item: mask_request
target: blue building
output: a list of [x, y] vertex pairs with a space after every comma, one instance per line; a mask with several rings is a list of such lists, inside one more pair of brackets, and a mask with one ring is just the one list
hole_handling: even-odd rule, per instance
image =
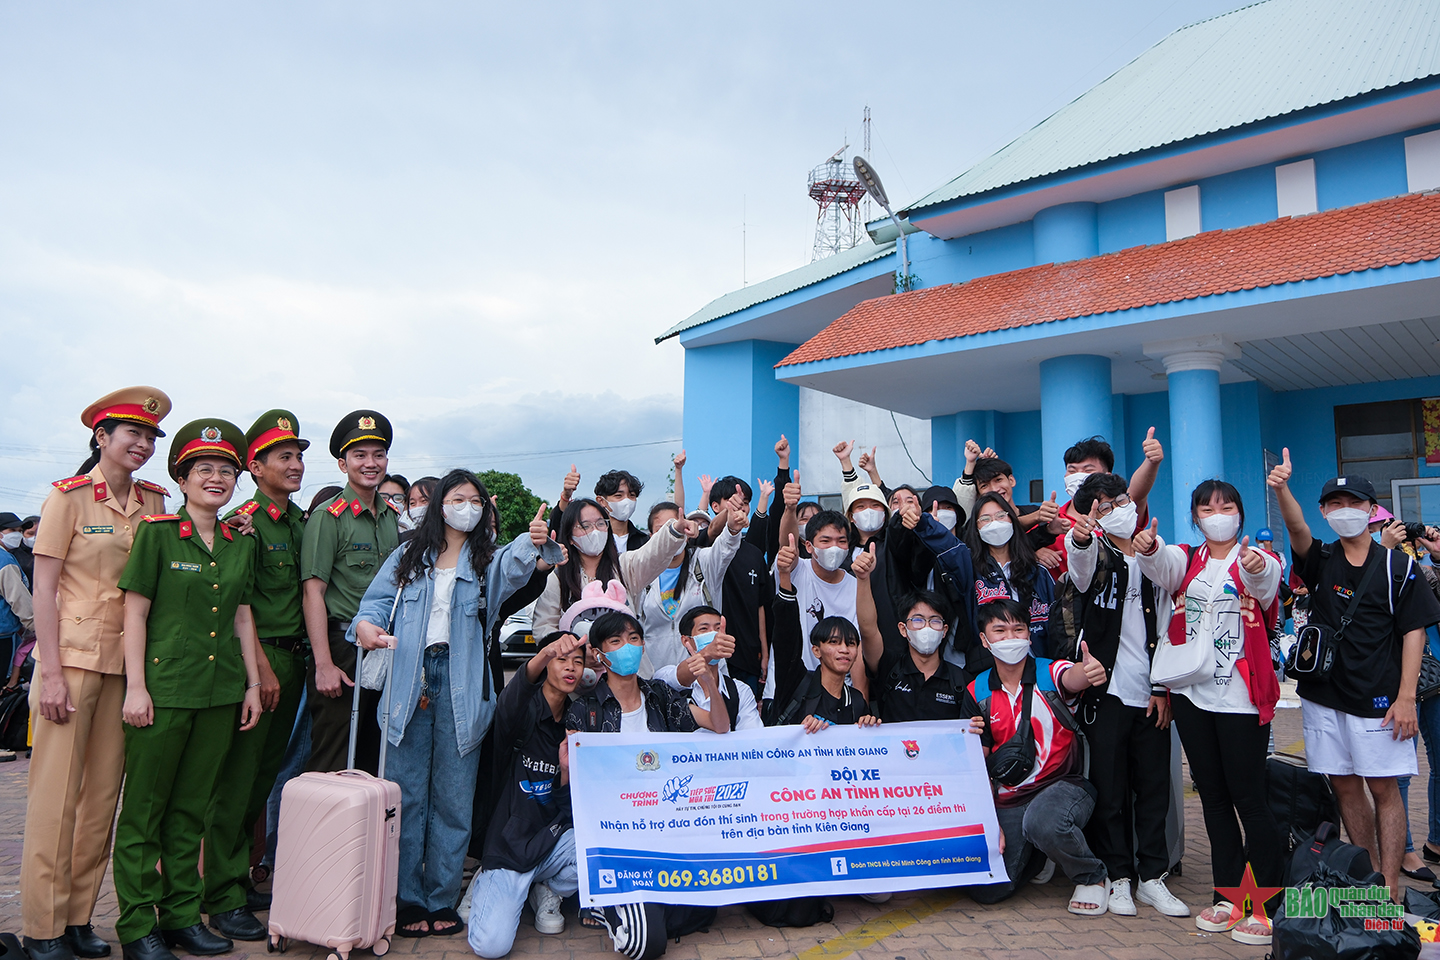
[[[1440, 389], [1440, 193], [1440, 69], [1440, 7], [1431, 0], [1267, 0], [1181, 29], [1007, 146], [903, 210], [915, 291], [893, 294], [898, 257], [890, 222], [871, 224], [869, 243], [717, 299], [667, 332], [686, 347], [685, 442], [693, 464], [769, 476], [778, 434], [799, 435], [807, 489], [839, 490], [830, 444], [848, 436], [873, 445], [881, 428], [908, 441], [881, 463], [890, 483], [926, 468], [937, 483], [954, 481], [967, 437], [1000, 450], [1034, 500], [1062, 488], [1062, 450], [1092, 433], [1112, 439], [1122, 473], [1135, 467], [1147, 428], [1154, 425], [1168, 452], [1151, 504], [1165, 534], [1189, 536], [1188, 493], [1200, 479], [1220, 475], [1240, 487], [1253, 530], [1266, 521], [1284, 535], [1262, 479], [1285, 446], [1297, 467], [1293, 487], [1307, 506], [1325, 479], [1339, 472], [1364, 473], [1403, 518], [1440, 521]], [[712, 416], [717, 384], [744, 415]]]

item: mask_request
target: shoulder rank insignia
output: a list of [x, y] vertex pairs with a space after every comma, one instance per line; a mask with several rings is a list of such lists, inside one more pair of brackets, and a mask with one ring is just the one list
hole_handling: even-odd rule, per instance
[[158, 514], [156, 515], [145, 515], [141, 518], [143, 522], [150, 523], [168, 521], [175, 521], [180, 519], [179, 514]]
[[326, 509], [333, 516], [337, 518], [343, 513], [349, 504], [343, 496], [337, 496], [334, 502]]
[[226, 541], [233, 541], [233, 535], [230, 526], [227, 524], [221, 523], [219, 525], [222, 535]]
[[358, 517], [364, 509], [363, 503], [357, 499], [351, 505], [351, 511], [354, 516]]
[[167, 488], [157, 483], [147, 480], [139, 480], [135, 482], [141, 487], [152, 492], [158, 493], [167, 498], [171, 495]]
[[93, 483], [93, 478], [87, 474], [59, 480], [53, 482], [52, 486], [65, 492]]
[[179, 526], [178, 532], [180, 537], [183, 539], [189, 539], [193, 534], [193, 525], [191, 521], [182, 521]]
[[103, 482], [97, 482], [93, 484], [94, 494], [94, 498], [96, 502], [106, 500], [108, 493], [107, 483]]
[[254, 514], [259, 508], [258, 500], [249, 500], [237, 509], [237, 513], [249, 516]]
[[274, 503], [272, 502], [267, 508], [266, 512], [273, 521], [279, 521], [283, 514], [279, 507]]

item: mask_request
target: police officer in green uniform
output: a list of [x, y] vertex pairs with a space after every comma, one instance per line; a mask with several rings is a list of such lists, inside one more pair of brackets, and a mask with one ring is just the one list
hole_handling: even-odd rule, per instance
[[118, 587], [125, 592], [124, 640], [126, 683], [124, 706], [126, 778], [114, 849], [113, 869], [119, 912], [115, 927], [126, 960], [171, 960], [176, 946], [194, 955], [215, 955], [233, 950], [233, 941], [213, 934], [201, 921], [202, 882], [198, 868], [207, 815], [234, 731], [253, 729], [261, 713], [257, 644], [250, 604], [255, 586], [255, 544], [217, 519], [234, 492], [245, 442], [244, 432], [226, 420], [195, 420], [176, 432], [170, 453], [170, 471], [186, 500], [179, 513], [144, 516]]
[[262, 714], [254, 729], [236, 734], [222, 768], [219, 784], [209, 811], [205, 847], [205, 907], [213, 926], [232, 940], [257, 941], [266, 938], [267, 929], [250, 911], [248, 870], [253, 833], [281, 766], [304, 688], [308, 657], [301, 598], [299, 562], [304, 529], [303, 510], [289, 500], [302, 486], [304, 471], [303, 454], [310, 442], [299, 437], [299, 421], [290, 411], [278, 409], [263, 414], [246, 433], [246, 462], [258, 489], [253, 497], [227, 516], [248, 516], [253, 524], [252, 538], [257, 551], [252, 611], [262, 655], [258, 660]]
[[[376, 493], [386, 474], [393, 431], [389, 420], [374, 410], [356, 410], [344, 417], [333, 430], [329, 449], [348, 481], [339, 496], [313, 510], [306, 524], [301, 553], [301, 572], [305, 622], [313, 659], [308, 675], [307, 704], [312, 716], [310, 771], [330, 772], [346, 768], [352, 702], [348, 689], [355, 683], [356, 647], [345, 640], [346, 632], [373, 577], [399, 543], [398, 514]], [[378, 763], [379, 729], [375, 719], [378, 692], [362, 693], [356, 767], [375, 772]]]

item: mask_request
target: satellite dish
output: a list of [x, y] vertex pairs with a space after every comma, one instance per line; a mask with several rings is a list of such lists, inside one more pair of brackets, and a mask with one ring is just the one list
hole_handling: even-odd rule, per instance
[[889, 208], [888, 198], [877, 174], [871, 166], [860, 156], [856, 156], [853, 160], [853, 167], [856, 175], [865, 186], [868, 193], [883, 207]]

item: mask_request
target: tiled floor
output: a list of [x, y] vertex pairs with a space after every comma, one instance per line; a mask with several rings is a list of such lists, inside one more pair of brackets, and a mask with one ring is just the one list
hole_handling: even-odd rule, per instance
[[[722, 908], [713, 929], [670, 944], [667, 956], [679, 960], [797, 956], [804, 959], [855, 957], [870, 960], [1041, 960], [1061, 955], [1075, 960], [1231, 957], [1261, 958], [1266, 948], [1241, 946], [1224, 935], [1200, 935], [1191, 920], [1166, 918], [1141, 905], [1138, 917], [1077, 918], [1064, 909], [1072, 888], [1062, 877], [1043, 887], [1028, 886], [1007, 903], [982, 907], [954, 889], [899, 895], [886, 904], [873, 905], [854, 897], [836, 898], [834, 922], [798, 930], [764, 927], [738, 907]], [[0, 929], [18, 931], [20, 909], [18, 888], [27, 765], [25, 761], [0, 766]], [[1194, 789], [1186, 789], [1187, 845], [1182, 876], [1170, 879], [1171, 890], [1195, 908], [1211, 902], [1209, 850]], [[572, 918], [566, 931], [557, 937], [536, 935], [526, 914], [513, 953], [580, 958], [614, 958], [604, 933], [581, 928]], [[462, 960], [473, 956], [462, 937], [394, 940], [391, 954], [417, 954], [433, 960]], [[1277, 749], [1302, 753], [1299, 709], [1281, 709], [1273, 726]], [[1411, 792], [1411, 821], [1418, 839], [1424, 836], [1427, 764], [1421, 750], [1420, 773]], [[107, 879], [95, 920], [99, 933], [112, 941], [116, 907], [113, 889]], [[319, 960], [326, 951], [301, 944], [291, 946], [286, 957]], [[235, 956], [266, 956], [264, 943], [238, 944]]]

